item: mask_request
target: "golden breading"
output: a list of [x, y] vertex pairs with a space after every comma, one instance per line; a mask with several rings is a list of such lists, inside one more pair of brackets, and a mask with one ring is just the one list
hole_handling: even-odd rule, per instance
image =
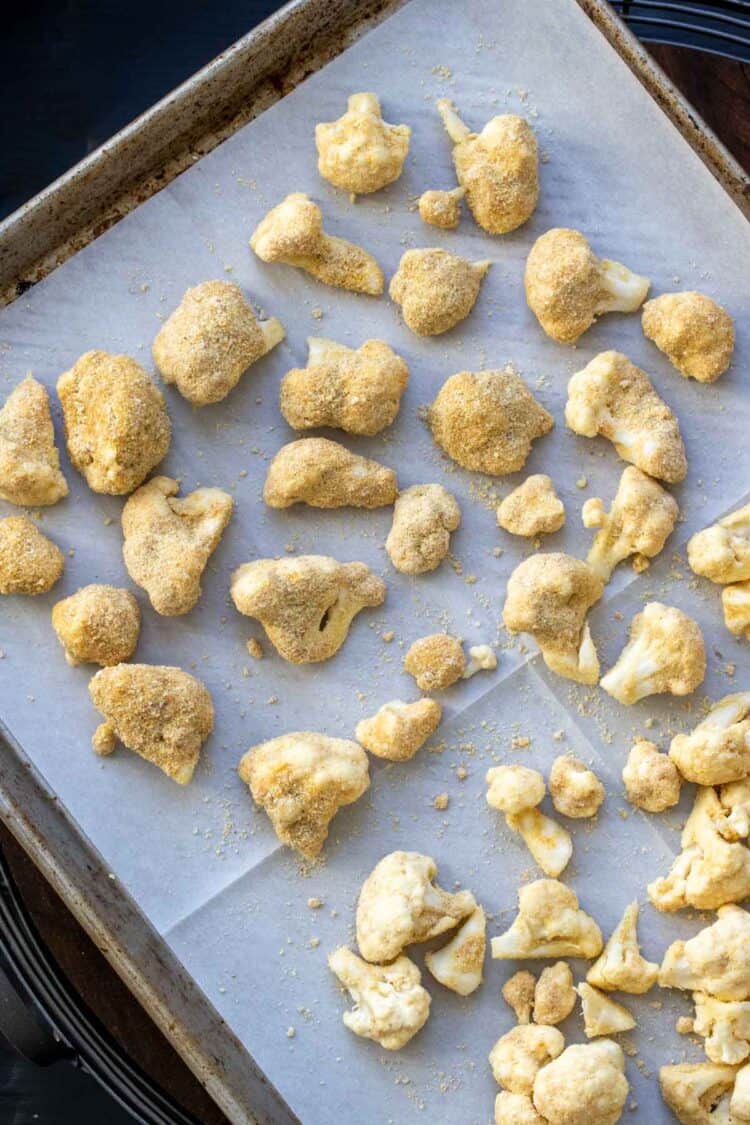
[[704, 383], [714, 382], [725, 372], [731, 363], [735, 340], [735, 331], [732, 317], [722, 306], [703, 294], [693, 291], [660, 295], [644, 304], [642, 316], [643, 331], [669, 359], [675, 368], [685, 376]]
[[377, 757], [401, 762], [410, 760], [436, 730], [441, 720], [442, 708], [436, 700], [424, 698], [410, 703], [396, 700], [386, 703], [373, 715], [359, 722], [356, 727], [355, 736], [358, 742]]
[[509, 533], [525, 537], [534, 537], [538, 535], [554, 533], [565, 524], [565, 508], [557, 493], [550, 477], [545, 474], [533, 474], [507, 496], [499, 505], [496, 513], [498, 525]]
[[501, 990], [502, 997], [514, 1012], [517, 1024], [526, 1025], [530, 1023], [536, 985], [536, 977], [527, 970], [518, 970], [506, 981]]
[[379, 99], [372, 93], [358, 93], [348, 97], [347, 112], [334, 122], [316, 124], [315, 138], [318, 155], [318, 170], [322, 177], [335, 186], [354, 195], [372, 193], [397, 180], [401, 174], [409, 148], [411, 129], [406, 125], [392, 125], [383, 121]]
[[55, 604], [52, 611], [52, 625], [64, 649], [67, 662], [73, 666], [84, 663], [95, 663], [105, 666], [112, 666], [128, 660], [133, 654], [138, 642], [141, 618], [138, 604], [134, 596], [128, 590], [108, 585], [92, 584], [80, 589], [74, 594]]
[[124, 495], [134, 490], [166, 455], [170, 445], [171, 427], [163, 396], [140, 365], [127, 356], [92, 350], [82, 356], [71, 369], [58, 379], [57, 389], [63, 408], [69, 456], [75, 468], [82, 474], [93, 491], [111, 495]]
[[65, 563], [63, 553], [52, 541], [42, 534], [31, 520], [24, 516], [13, 516], [0, 519], [0, 595], [22, 594], [31, 596], [45, 593], [56, 583], [63, 573]]
[[53, 505], [69, 493], [67, 483], [59, 467], [59, 454], [56, 448], [48, 394], [44, 386], [28, 375], [11, 393], [0, 411], [0, 498], [21, 506], [37, 507]]
[[650, 602], [631, 621], [629, 640], [614, 666], [600, 681], [600, 686], [622, 704], [631, 705], [650, 695], [664, 693], [681, 696], [689, 694], [703, 683], [706, 670], [705, 648], [702, 633], [697, 623], [679, 609], [656, 602]]
[[304, 270], [325, 284], [369, 295], [381, 295], [384, 287], [383, 273], [375, 259], [361, 247], [336, 236], [330, 236], [324, 230], [321, 210], [305, 193], [297, 192], [289, 195], [266, 215], [256, 228], [250, 240], [250, 247], [263, 262], [282, 262]]
[[345, 641], [353, 618], [364, 608], [382, 605], [386, 595], [386, 585], [361, 562], [341, 563], [331, 557], [315, 555], [304, 555], [293, 558], [261, 559], [245, 564], [233, 573], [231, 584], [231, 597], [238, 611], [260, 621], [273, 645], [284, 659], [297, 664], [320, 662], [332, 657]]
[[448, 378], [430, 407], [428, 419], [434, 439], [449, 456], [465, 469], [493, 475], [501, 475], [522, 469], [531, 451], [532, 442], [550, 431], [555, 423], [553, 417], [533, 396], [519, 375], [509, 368], [476, 372], [462, 371]]
[[97, 754], [106, 755], [113, 751], [117, 740], [156, 766], [179, 784], [187, 784], [192, 778], [203, 745], [214, 726], [214, 709], [209, 691], [201, 681], [176, 667], [124, 663], [99, 671], [89, 682], [89, 691], [92, 701], [105, 719], [93, 736], [92, 742]]
[[394, 507], [393, 523], [385, 544], [388, 555], [394, 567], [402, 573], [415, 575], [434, 571], [447, 555], [450, 547], [450, 535], [460, 524], [461, 514], [459, 506], [453, 495], [441, 485], [436, 484], [410, 486], [399, 494]]
[[303, 438], [283, 446], [275, 455], [269, 467], [263, 491], [263, 498], [269, 507], [280, 509], [301, 503], [318, 508], [358, 507], [370, 509], [393, 504], [398, 494], [396, 474], [390, 469], [373, 460], [353, 453], [337, 442], [323, 438]]
[[239, 286], [230, 282], [217, 280], [205, 282], [187, 290], [178, 306], [161, 328], [153, 343], [153, 358], [166, 383], [175, 384], [180, 393], [194, 405], [201, 406], [223, 400], [237, 384], [245, 371], [280, 342], [285, 334], [283, 326], [275, 317], [259, 322], [253, 309], [244, 297]]
[[566, 961], [558, 961], [554, 965], [545, 967], [536, 983], [534, 993], [533, 1016], [535, 1024], [556, 1025], [568, 1017], [575, 1006], [577, 996], [573, 983], [573, 975]]
[[594, 539], [586, 561], [603, 582], [607, 582], [616, 566], [632, 555], [634, 569], [641, 571], [647, 568], [650, 560], [661, 552], [678, 519], [680, 509], [671, 494], [656, 481], [634, 466], [628, 466], [623, 471], [617, 492], [607, 513], [600, 498], [590, 498], [582, 505], [582, 520], [585, 527], [600, 529]]
[[420, 216], [424, 222], [442, 229], [455, 229], [460, 223], [461, 201], [466, 193], [465, 188], [460, 186], [452, 190], [427, 190], [419, 197], [418, 208]]
[[411, 645], [404, 659], [404, 669], [413, 676], [421, 691], [443, 691], [463, 677], [466, 663], [461, 642], [456, 638], [447, 634], [437, 633], [420, 638]]
[[589, 818], [595, 816], [605, 797], [604, 787], [593, 771], [578, 758], [570, 753], [557, 757], [553, 762], [549, 776], [549, 789], [553, 804], [558, 813], [570, 818]]
[[421, 336], [431, 336], [443, 333], [453, 328], [470, 314], [477, 300], [483, 279], [491, 264], [489, 260], [473, 262], [439, 248], [410, 249], [402, 255], [398, 269], [390, 281], [389, 296], [401, 309], [404, 321], [411, 330]]
[[658, 813], [677, 804], [680, 798], [681, 780], [680, 774], [675, 764], [667, 754], [660, 752], [653, 742], [638, 738], [634, 743], [622, 772], [627, 798], [631, 804], [648, 812]]
[[369, 339], [357, 350], [324, 338], [308, 337], [308, 366], [290, 370], [282, 380], [280, 391], [280, 409], [289, 426], [297, 430], [325, 427], [337, 428], [353, 434], [373, 436], [393, 423], [398, 413], [402, 396], [409, 380], [409, 369], [405, 361], [380, 339]]

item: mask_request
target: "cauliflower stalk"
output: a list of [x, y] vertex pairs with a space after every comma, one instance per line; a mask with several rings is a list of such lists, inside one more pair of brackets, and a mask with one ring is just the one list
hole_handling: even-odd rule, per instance
[[316, 124], [315, 138], [318, 155], [318, 170], [324, 179], [353, 196], [375, 192], [392, 183], [400, 177], [409, 149], [411, 130], [407, 125], [390, 125], [383, 120], [379, 98], [373, 93], [355, 93], [348, 98], [347, 112], [334, 122]]
[[564, 1046], [564, 1036], [553, 1026], [527, 1024], [514, 1027], [497, 1041], [490, 1052], [489, 1060], [494, 1078], [500, 1086], [514, 1093], [531, 1095], [536, 1077], [540, 1069], [562, 1053]]
[[297, 440], [282, 447], [275, 455], [269, 467], [263, 491], [264, 502], [271, 508], [282, 509], [300, 503], [319, 508], [329, 509], [349, 506], [369, 509], [393, 504], [398, 494], [396, 475], [393, 470], [373, 460], [353, 453], [340, 444], [325, 438], [310, 437]]
[[431, 572], [438, 567], [449, 552], [451, 533], [458, 528], [461, 518], [460, 508], [454, 496], [441, 485], [437, 484], [414, 485], [400, 492], [395, 502], [392, 527], [387, 537], [385, 547], [393, 566], [402, 573], [414, 575]]
[[355, 1008], [343, 1013], [343, 1022], [354, 1034], [373, 1040], [387, 1050], [399, 1050], [425, 1025], [429, 1015], [431, 999], [429, 993], [421, 985], [421, 977], [418, 967], [406, 956], [400, 956], [392, 963], [384, 966], [368, 964], [346, 947], [341, 946], [329, 956], [328, 963], [331, 970], [350, 994]]
[[576, 989], [581, 999], [585, 1035], [590, 1039], [630, 1030], [636, 1026], [636, 1022], [630, 1011], [623, 1005], [615, 1001], [605, 993], [585, 982], [580, 982]]
[[600, 686], [623, 705], [631, 705], [648, 696], [663, 693], [680, 696], [691, 694], [704, 680], [706, 669], [705, 648], [702, 633], [696, 622], [680, 610], [657, 602], [650, 602], [631, 621], [629, 640], [612, 669], [601, 679]]
[[585, 561], [605, 584], [617, 565], [633, 555], [634, 569], [643, 570], [649, 565], [649, 560], [660, 553], [673, 530], [679, 514], [677, 502], [661, 485], [634, 466], [629, 466], [623, 471], [618, 488], [609, 512], [605, 510], [603, 502], [600, 498], [589, 498], [582, 507], [582, 519], [585, 527], [599, 529]]
[[436, 730], [441, 720], [442, 708], [436, 700], [424, 698], [411, 703], [395, 700], [384, 704], [376, 714], [359, 722], [356, 727], [355, 736], [358, 742], [377, 757], [401, 762], [410, 760]]
[[718, 785], [741, 780], [750, 775], [750, 692], [738, 692], [724, 697], [712, 706], [705, 718], [689, 734], [677, 734], [671, 742], [669, 755], [680, 773], [686, 780], [705, 786]]
[[506, 822], [511, 829], [521, 835], [534, 860], [546, 875], [556, 878], [565, 869], [572, 855], [573, 845], [570, 835], [564, 827], [551, 818], [542, 813], [538, 808], [527, 808], [517, 813], [506, 815]]
[[750, 1000], [750, 915], [738, 905], [730, 904], [718, 908], [716, 921], [687, 941], [677, 940], [666, 950], [659, 972], [658, 982], [661, 987], [703, 992], [720, 1000]]
[[648, 992], [656, 981], [659, 970], [658, 964], [646, 960], [641, 953], [637, 934], [638, 902], [632, 902], [626, 909], [622, 918], [608, 940], [601, 954], [588, 971], [586, 977], [587, 982], [598, 989], [609, 991], [618, 991], [639, 995]]
[[649, 812], [658, 813], [678, 803], [680, 797], [681, 783], [680, 773], [669, 755], [660, 752], [655, 743], [642, 739], [637, 739], [631, 749], [622, 774], [628, 800], [635, 806]]
[[416, 335], [429, 336], [441, 334], [453, 328], [470, 314], [477, 300], [484, 277], [492, 263], [489, 259], [473, 262], [440, 248], [409, 249], [403, 255], [389, 286], [389, 296], [400, 307], [406, 324]]
[[596, 1043], [571, 1045], [559, 1057], [540, 1069], [534, 1082], [533, 1101], [535, 1108], [550, 1125], [616, 1125], [624, 1109], [629, 1087], [624, 1071], [624, 1056], [620, 1047], [612, 1040], [602, 1039]]
[[466, 996], [474, 992], [481, 984], [486, 950], [486, 918], [483, 908], [479, 905], [461, 925], [456, 933], [447, 944], [438, 950], [428, 952], [425, 956], [425, 963], [432, 976], [445, 987], [462, 996]]
[[59, 453], [56, 447], [48, 393], [43, 385], [29, 375], [11, 392], [0, 411], [0, 499], [22, 506], [37, 507], [53, 505], [68, 494], [68, 486], [59, 466]]
[[554, 879], [541, 879], [521, 887], [518, 892], [519, 912], [511, 927], [503, 934], [493, 938], [491, 944], [492, 957], [496, 959], [513, 959], [575, 957], [590, 959], [597, 957], [602, 949], [602, 937], [598, 925], [586, 912], [579, 908], [578, 899], [574, 891]]
[[750, 578], [750, 503], [723, 517], [714, 524], [692, 536], [687, 545], [688, 562], [693, 571], [700, 576], [722, 585], [743, 582]]

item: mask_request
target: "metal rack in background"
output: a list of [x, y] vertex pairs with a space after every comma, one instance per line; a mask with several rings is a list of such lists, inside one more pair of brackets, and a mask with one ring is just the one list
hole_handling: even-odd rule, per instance
[[693, 48], [741, 62], [750, 63], [750, 2], [746, 0], [715, 0], [708, 2], [689, 0], [666, 2], [655, 0], [611, 0], [613, 9], [625, 20], [631, 30], [641, 41]]

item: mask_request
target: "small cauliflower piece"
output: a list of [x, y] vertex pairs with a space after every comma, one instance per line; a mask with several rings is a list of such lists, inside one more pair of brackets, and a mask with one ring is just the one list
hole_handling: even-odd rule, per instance
[[313, 663], [330, 659], [346, 640], [352, 620], [363, 608], [379, 606], [385, 601], [386, 585], [361, 562], [341, 563], [331, 557], [315, 555], [303, 555], [294, 558], [262, 559], [247, 563], [237, 569], [232, 576], [230, 591], [233, 602], [240, 613], [259, 620], [275, 648], [284, 659], [297, 664]]
[[508, 580], [503, 615], [504, 626], [511, 632], [530, 633], [536, 640], [545, 663], [554, 673], [582, 683], [595, 684], [599, 675], [599, 660], [585, 619], [588, 611], [602, 596], [603, 583], [584, 562], [562, 553], [539, 553], [528, 558], [518, 565]]
[[677, 734], [671, 742], [669, 754], [680, 773], [687, 780], [705, 786], [718, 785], [740, 780], [750, 775], [750, 692], [738, 692], [724, 697], [712, 706], [705, 718], [689, 734]]
[[631, 362], [624, 354], [614, 351], [600, 353], [570, 378], [565, 413], [566, 424], [576, 434], [592, 438], [600, 435], [612, 442], [619, 456], [651, 476], [670, 483], [679, 483], [686, 477], [687, 460], [678, 420], [669, 407], [657, 394], [647, 374]]
[[698, 575], [721, 585], [743, 582], [750, 579], [750, 503], [723, 517], [714, 524], [692, 536], [687, 545], [688, 562], [692, 570]]
[[549, 777], [549, 788], [553, 804], [558, 813], [567, 817], [576, 819], [594, 817], [605, 798], [605, 788], [590, 768], [572, 754], [560, 755], [553, 763]]
[[528, 256], [525, 272], [526, 301], [546, 334], [559, 343], [574, 344], [594, 323], [599, 316], [612, 312], [633, 312], [641, 306], [650, 288], [650, 280], [634, 273], [620, 263], [596, 257], [587, 240], [580, 232], [565, 228], [553, 228], [537, 239]]
[[571, 1045], [555, 1060], [540, 1070], [535, 1080], [533, 1094], [533, 1104], [549, 1125], [613, 1125], [620, 1120], [628, 1094], [629, 1085], [624, 1073], [624, 1056], [620, 1047], [613, 1040], [603, 1039], [596, 1043]]
[[647, 302], [643, 307], [642, 324], [644, 334], [665, 354], [680, 373], [704, 383], [712, 383], [726, 371], [731, 362], [735, 341], [735, 331], [732, 317], [724, 308], [707, 296], [694, 290], [662, 295]]
[[467, 996], [474, 992], [482, 983], [484, 962], [486, 950], [486, 918], [483, 908], [479, 905], [461, 925], [457, 932], [446, 945], [435, 951], [426, 952], [425, 963], [429, 971], [438, 982], [461, 996]]
[[320, 281], [331, 286], [369, 295], [381, 295], [384, 287], [383, 273], [374, 257], [362, 248], [339, 237], [328, 235], [324, 229], [321, 209], [305, 193], [297, 192], [288, 195], [261, 220], [250, 239], [250, 247], [263, 262], [280, 262], [304, 270]]
[[383, 120], [380, 102], [376, 94], [367, 92], [349, 95], [346, 113], [333, 122], [316, 124], [315, 139], [318, 156], [318, 170], [321, 176], [333, 185], [355, 196], [375, 192], [397, 180], [401, 174], [409, 149], [411, 130], [407, 125], [390, 125]]
[[171, 438], [171, 425], [163, 395], [140, 365], [126, 355], [113, 355], [103, 351], [90, 351], [82, 356], [71, 369], [58, 378], [57, 389], [63, 409], [68, 451], [73, 466], [82, 474], [93, 491], [110, 495], [125, 495], [136, 489], [167, 454]]
[[546, 875], [555, 878], [565, 869], [572, 855], [573, 848], [572, 839], [566, 829], [551, 818], [540, 812], [539, 808], [527, 808], [518, 813], [506, 814], [506, 821], [509, 827], [521, 835], [534, 860]]
[[639, 909], [637, 902], [633, 902], [627, 906], [622, 918], [608, 940], [601, 955], [587, 972], [586, 981], [598, 989], [618, 991], [639, 995], [648, 992], [658, 978], [659, 965], [648, 961], [641, 955], [637, 932], [637, 925]]
[[707, 1056], [712, 1062], [733, 1065], [737, 1065], [745, 1061], [750, 1054], [750, 1001], [722, 1001], [700, 992], [694, 992], [693, 997], [695, 1005], [695, 1018], [693, 1022], [693, 1032], [704, 1039], [704, 1048]]
[[470, 314], [478, 298], [483, 278], [492, 264], [489, 259], [473, 262], [440, 248], [409, 249], [401, 257], [398, 268], [389, 285], [389, 294], [394, 303], [400, 306], [405, 324], [418, 336], [431, 336], [441, 334], [453, 328]]
[[438, 871], [434, 859], [415, 852], [394, 851], [380, 860], [362, 886], [357, 904], [356, 921], [357, 942], [362, 956], [369, 962], [387, 962], [398, 956], [407, 945], [428, 940], [454, 928], [477, 908], [477, 903], [469, 890], [451, 894], [432, 883]]
[[210, 693], [201, 681], [176, 667], [122, 663], [112, 667], [103, 668], [89, 681], [89, 693], [93, 703], [105, 719], [93, 736], [92, 742], [97, 753], [108, 754], [114, 750], [116, 740], [159, 768], [170, 778], [182, 785], [189, 783], [193, 776], [203, 744], [213, 729], [214, 711]]
[[[517, 1024], [523, 1025], [530, 1024], [535, 995], [536, 979], [533, 974], [525, 970], [520, 970], [512, 975], [505, 983], [501, 991], [503, 998], [512, 1009], [516, 1017]], [[538, 1020], [536, 1022], [541, 1023], [546, 1022]]]
[[726, 627], [733, 635], [738, 636], [742, 635], [746, 640], [750, 640], [750, 580], [725, 586], [722, 590], [721, 597], [724, 620]]
[[306, 367], [291, 369], [282, 380], [280, 390], [280, 409], [289, 426], [297, 430], [325, 427], [341, 429], [351, 434], [374, 436], [392, 423], [398, 414], [401, 399], [410, 377], [407, 363], [380, 339], [368, 339], [358, 350], [321, 337], [308, 337], [308, 359]]
[[364, 719], [357, 724], [355, 735], [358, 742], [377, 757], [400, 762], [410, 760], [436, 730], [441, 720], [442, 708], [436, 700], [424, 698], [411, 703], [395, 700], [384, 704], [375, 715]]
[[631, 804], [648, 812], [658, 813], [677, 804], [680, 798], [681, 776], [674, 763], [668, 755], [660, 752], [653, 742], [639, 738], [634, 743], [622, 772], [627, 797]]
[[702, 633], [697, 623], [679, 609], [651, 601], [631, 622], [628, 642], [614, 666], [600, 681], [600, 686], [623, 705], [631, 705], [650, 695], [665, 693], [680, 696], [690, 694], [703, 682], [706, 670], [705, 648]]
[[565, 508], [557, 493], [550, 477], [545, 474], [533, 474], [507, 496], [497, 508], [497, 521], [499, 526], [510, 533], [515, 535], [532, 538], [538, 535], [554, 533], [565, 524]]
[[62, 575], [65, 564], [64, 555], [57, 545], [39, 531], [35, 524], [25, 516], [12, 516], [0, 519], [0, 595], [11, 595], [16, 594], [34, 596], [47, 593]]
[[738, 1125], [742, 1123], [750, 1122], [750, 1064], [744, 1064], [737, 1072], [729, 1106], [730, 1120]]
[[558, 961], [554, 965], [546, 967], [540, 975], [535, 987], [533, 1012], [534, 1022], [538, 1024], [553, 1025], [561, 1023], [573, 1010], [577, 997], [570, 968], [566, 961]]
[[503, 475], [521, 470], [529, 456], [534, 441], [549, 432], [555, 423], [553, 417], [533, 396], [519, 375], [509, 367], [503, 370], [473, 372], [463, 371], [448, 378], [441, 388], [429, 410], [428, 421], [434, 439], [449, 457], [465, 469], [492, 475]]
[[105, 666], [113, 666], [128, 660], [137, 648], [141, 620], [139, 607], [135, 598], [128, 590], [108, 585], [92, 584], [81, 588], [74, 594], [56, 603], [52, 610], [52, 625], [64, 649], [67, 662], [73, 666], [85, 663], [95, 663]]
[[514, 1027], [497, 1041], [490, 1052], [489, 1060], [493, 1075], [498, 1084], [511, 1092], [530, 1096], [534, 1087], [534, 1082], [539, 1070], [562, 1053], [564, 1046], [564, 1036], [553, 1026], [527, 1024]]
[[729, 904], [718, 908], [716, 921], [700, 931], [692, 938], [686, 941], [679, 940], [672, 943], [666, 951], [659, 972], [658, 983], [663, 988], [674, 988], [692, 991], [698, 990], [722, 1000], [750, 1000], [750, 914], [737, 905]]
[[497, 1096], [495, 1102], [494, 1116], [495, 1125], [546, 1125], [545, 1119], [536, 1112], [532, 1099], [528, 1095], [513, 1093], [509, 1091], [501, 1091]]
[[717, 814], [715, 821], [718, 830], [724, 839], [733, 841], [747, 838], [750, 834], [750, 777], [738, 781], [722, 785], [719, 790], [719, 798], [722, 810], [721, 814]]
[[541, 879], [521, 887], [518, 892], [519, 912], [511, 927], [503, 934], [493, 938], [491, 943], [492, 957], [496, 959], [513, 959], [579, 957], [590, 959], [597, 957], [602, 949], [602, 937], [598, 925], [586, 912], [579, 908], [578, 899], [574, 891], [555, 879]]
[[605, 993], [582, 981], [576, 989], [581, 999], [585, 1035], [590, 1039], [630, 1030], [636, 1026], [636, 1021], [628, 1009], [623, 1005], [615, 1001]]
[[491, 646], [486, 644], [469, 647], [469, 659], [462, 677], [464, 679], [470, 679], [476, 674], [481, 671], [491, 671], [497, 669], [497, 657]]
[[254, 746], [245, 753], [238, 766], [239, 777], [249, 786], [254, 801], [265, 810], [280, 841], [296, 850], [307, 859], [315, 859], [321, 851], [328, 835], [330, 822], [342, 806], [356, 802], [370, 785], [367, 755], [357, 743], [316, 733], [304, 731], [289, 733]]
[[713, 1063], [683, 1064], [661, 1066], [659, 1073], [660, 1088], [664, 1100], [682, 1125], [731, 1125], [734, 1119], [729, 1114], [730, 1097], [738, 1068]]
[[486, 796], [487, 804], [491, 807], [510, 815], [517, 814], [539, 805], [544, 798], [546, 790], [543, 775], [537, 770], [518, 764], [493, 767], [488, 770], [485, 778], [488, 788]]
[[343, 1012], [344, 1025], [357, 1035], [373, 1040], [387, 1050], [399, 1050], [425, 1025], [429, 1015], [431, 999], [429, 993], [421, 985], [421, 975], [417, 966], [406, 956], [399, 956], [392, 964], [383, 966], [369, 964], [342, 945], [328, 957], [329, 967], [349, 993], [354, 1004], [353, 1010]]
[[437, 633], [416, 640], [409, 648], [404, 659], [404, 669], [413, 676], [420, 690], [428, 692], [445, 690], [460, 679], [465, 671], [466, 663], [461, 642], [456, 638], [448, 634]]
[[59, 466], [59, 454], [56, 447], [48, 394], [46, 388], [28, 374], [9, 395], [0, 411], [0, 498], [18, 506], [39, 507], [53, 505], [68, 494], [68, 486]]
[[605, 584], [619, 563], [633, 555], [633, 567], [641, 571], [648, 566], [648, 560], [658, 555], [675, 526], [679, 513], [677, 502], [659, 483], [634, 466], [628, 466], [623, 471], [618, 488], [608, 514], [601, 498], [589, 498], [582, 507], [582, 520], [585, 527], [600, 529], [594, 539], [586, 561]]
[[442, 229], [454, 229], [460, 224], [461, 202], [466, 193], [464, 188], [460, 186], [451, 190], [428, 190], [422, 193], [418, 201], [418, 209], [420, 216], [424, 222]]
[[359, 507], [369, 509], [393, 504], [398, 494], [397, 480], [394, 471], [375, 461], [353, 453], [337, 442], [324, 438], [309, 437], [288, 443], [277, 452], [269, 467], [263, 491], [264, 502], [271, 508], [283, 509], [300, 502], [317, 508]]
[[402, 573], [416, 575], [433, 571], [439, 566], [448, 553], [450, 546], [450, 534], [458, 528], [461, 518], [460, 508], [454, 496], [441, 485], [437, 484], [413, 485], [400, 493], [395, 502], [392, 526], [386, 541], [385, 547], [393, 566]]

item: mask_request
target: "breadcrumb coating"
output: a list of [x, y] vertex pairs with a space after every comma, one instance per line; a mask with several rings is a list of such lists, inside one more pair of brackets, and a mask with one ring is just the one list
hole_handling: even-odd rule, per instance
[[37, 507], [53, 505], [68, 494], [68, 486], [59, 466], [59, 454], [56, 447], [48, 393], [44, 386], [28, 374], [9, 395], [0, 411], [0, 498], [20, 506]]
[[666, 754], [659, 751], [657, 746], [652, 742], [639, 738], [634, 742], [622, 772], [627, 798], [631, 804], [648, 812], [658, 813], [677, 804], [680, 798], [681, 782], [680, 774], [671, 758]]
[[401, 307], [404, 322], [416, 335], [427, 336], [441, 334], [453, 328], [470, 314], [479, 295], [482, 281], [491, 264], [489, 260], [473, 262], [440, 248], [409, 249], [402, 256], [397, 270], [390, 282], [389, 295], [394, 302]]
[[679, 696], [690, 694], [704, 681], [706, 670], [705, 646], [702, 633], [697, 623], [679, 609], [651, 601], [631, 622], [628, 642], [614, 666], [600, 681], [600, 686], [622, 704], [631, 705], [650, 695], [666, 693]]
[[540, 1070], [564, 1050], [564, 1038], [560, 1031], [550, 1025], [522, 1024], [513, 1028], [497, 1040], [489, 1054], [489, 1060], [495, 1082], [512, 1093], [531, 1095], [536, 1077]]
[[395, 502], [392, 527], [386, 540], [385, 547], [393, 566], [402, 573], [414, 575], [430, 572], [440, 566], [450, 549], [450, 534], [458, 528], [461, 518], [460, 509], [455, 497], [440, 484], [413, 485], [400, 492]]
[[565, 524], [565, 508], [557, 493], [550, 477], [545, 474], [533, 474], [527, 478], [500, 503], [497, 510], [497, 522], [500, 527], [512, 534], [532, 538], [541, 534], [549, 534], [557, 531]]
[[503, 986], [501, 993], [505, 1002], [512, 1008], [518, 1025], [526, 1025], [530, 1023], [535, 994], [536, 982], [535, 976], [527, 970], [519, 970], [512, 975]]
[[715, 523], [692, 536], [687, 545], [688, 562], [692, 570], [697, 574], [719, 584], [732, 584], [750, 579], [750, 503], [724, 516]]
[[497, 1096], [495, 1101], [494, 1116], [495, 1125], [548, 1125], [545, 1119], [536, 1112], [530, 1096], [503, 1090]]
[[321, 176], [335, 186], [354, 195], [372, 193], [394, 182], [400, 177], [409, 149], [411, 130], [407, 125], [390, 125], [383, 120], [379, 98], [373, 93], [358, 93], [348, 97], [347, 112], [333, 122], [316, 124], [315, 138], [318, 155], [318, 170]]
[[540, 1070], [534, 1083], [533, 1100], [536, 1108], [550, 1125], [616, 1125], [622, 1115], [628, 1095], [629, 1085], [624, 1073], [624, 1056], [620, 1047], [612, 1040], [602, 1039], [596, 1043], [570, 1045], [562, 1054]]
[[343, 1022], [353, 1033], [375, 1041], [386, 1050], [398, 1050], [405, 1046], [426, 1023], [430, 1012], [431, 996], [421, 985], [421, 977], [418, 967], [404, 954], [390, 964], [381, 966], [368, 964], [345, 947], [341, 947], [328, 957], [329, 967], [349, 993], [354, 1004], [354, 1010], [343, 1012]]
[[573, 975], [566, 961], [558, 961], [554, 965], [546, 967], [541, 973], [535, 987], [534, 995], [533, 1016], [535, 1024], [557, 1025], [567, 1018], [575, 1006], [577, 995], [573, 983]]
[[442, 708], [436, 700], [424, 698], [411, 703], [395, 700], [383, 705], [376, 714], [357, 723], [355, 735], [358, 742], [377, 757], [401, 762], [410, 760], [439, 726], [442, 715]]
[[735, 331], [732, 317], [723, 307], [704, 294], [693, 290], [678, 293], [664, 294], [647, 302], [643, 307], [642, 320], [643, 331], [669, 359], [675, 368], [685, 376], [704, 383], [713, 383], [725, 372], [731, 363], [735, 340]]
[[741, 780], [750, 775], [750, 692], [739, 692], [725, 696], [714, 704], [706, 715], [691, 732], [677, 734], [672, 740], [669, 752], [670, 758], [684, 778], [699, 785], [712, 786]]
[[92, 584], [81, 588], [74, 594], [56, 603], [52, 610], [52, 625], [64, 649], [67, 662], [72, 665], [95, 663], [105, 666], [113, 666], [128, 660], [137, 648], [141, 620], [139, 606], [134, 596], [128, 590], [108, 585]]
[[65, 566], [64, 555], [57, 545], [39, 531], [35, 524], [25, 516], [13, 516], [0, 519], [0, 595], [20, 594], [34, 596], [48, 592], [60, 578]]
[[418, 208], [420, 216], [424, 222], [442, 229], [454, 229], [459, 226], [461, 211], [461, 201], [466, 193], [464, 187], [460, 186], [451, 190], [427, 190], [419, 197]]
[[576, 819], [594, 817], [605, 798], [605, 791], [604, 787], [593, 771], [578, 758], [571, 754], [558, 756], [553, 762], [549, 777], [549, 789], [553, 804], [557, 812], [567, 817]]
[[275, 455], [269, 467], [263, 491], [264, 502], [270, 507], [279, 509], [302, 503], [318, 508], [335, 508], [351, 506], [370, 509], [393, 504], [398, 494], [396, 473], [378, 462], [353, 453], [337, 442], [323, 438], [302, 438], [283, 446]]
[[428, 692], [445, 690], [463, 677], [466, 665], [463, 649], [460, 640], [448, 634], [439, 633], [426, 636], [415, 641], [410, 647], [404, 659], [404, 669], [413, 676], [420, 690]]
[[585, 527], [598, 529], [586, 561], [603, 582], [607, 582], [616, 566], [630, 556], [634, 556], [633, 562], [635, 569], [646, 569], [649, 560], [661, 552], [678, 519], [679, 507], [669, 492], [656, 481], [634, 466], [629, 466], [624, 469], [609, 512], [605, 511], [603, 500], [590, 497], [582, 507], [582, 519]]

